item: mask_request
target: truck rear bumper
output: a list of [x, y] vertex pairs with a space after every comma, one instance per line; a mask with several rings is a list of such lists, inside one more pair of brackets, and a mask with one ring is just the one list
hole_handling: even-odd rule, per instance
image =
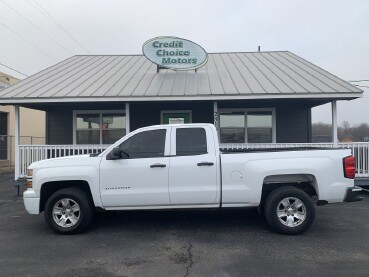
[[26, 211], [30, 214], [39, 214], [40, 212], [39, 208], [40, 198], [38, 197], [36, 197], [35, 192], [31, 190], [28, 190], [24, 192], [23, 196], [24, 204]]
[[357, 186], [355, 186], [347, 189], [346, 194], [344, 200], [346, 202], [354, 202], [364, 200], [362, 199], [364, 198], [359, 195], [362, 190], [362, 188]]

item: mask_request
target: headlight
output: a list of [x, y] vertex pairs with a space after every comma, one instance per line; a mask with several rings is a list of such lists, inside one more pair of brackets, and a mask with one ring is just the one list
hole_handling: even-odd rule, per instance
[[27, 172], [26, 181], [27, 179], [26, 183], [26, 187], [28, 188], [32, 188], [33, 183], [32, 185], [33, 170], [32, 169], [28, 169]]

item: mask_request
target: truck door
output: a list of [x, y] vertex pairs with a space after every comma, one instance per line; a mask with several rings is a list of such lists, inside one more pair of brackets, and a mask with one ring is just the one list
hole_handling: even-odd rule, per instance
[[210, 127], [205, 126], [197, 127], [184, 125], [172, 128], [171, 143], [171, 152], [169, 174], [169, 187], [170, 201], [172, 205], [206, 205], [219, 204], [220, 194], [217, 179], [218, 178], [217, 171], [218, 166], [215, 148], [215, 143], [212, 137], [213, 133]]
[[164, 128], [141, 131], [129, 137], [124, 141], [119, 146], [123, 154], [127, 152], [128, 156], [122, 155], [122, 159], [109, 160], [104, 157], [100, 165], [100, 187], [102, 202], [105, 207], [163, 206], [170, 205], [168, 186], [169, 162], [169, 156], [168, 158], [170, 143], [170, 132], [171, 128], [162, 126]]

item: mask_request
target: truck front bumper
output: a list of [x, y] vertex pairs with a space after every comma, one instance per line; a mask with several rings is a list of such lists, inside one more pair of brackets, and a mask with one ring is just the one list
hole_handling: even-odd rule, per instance
[[39, 208], [40, 198], [36, 196], [35, 191], [31, 190], [26, 190], [23, 194], [23, 198], [24, 204], [26, 211], [30, 214], [39, 214], [40, 212]]
[[346, 194], [344, 200], [346, 202], [354, 202], [363, 200], [363, 197], [360, 196], [360, 192], [362, 191], [362, 188], [357, 186], [355, 186], [347, 189]]

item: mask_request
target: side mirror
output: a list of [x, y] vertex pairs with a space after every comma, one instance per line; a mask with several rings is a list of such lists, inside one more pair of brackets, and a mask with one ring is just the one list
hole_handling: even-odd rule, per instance
[[122, 151], [119, 147], [116, 147], [107, 155], [106, 159], [109, 160], [123, 159], [127, 159], [129, 158], [129, 154], [124, 151]]
[[107, 159], [109, 160], [113, 160], [120, 159], [121, 157], [121, 151], [119, 147], [116, 147], [108, 154]]

